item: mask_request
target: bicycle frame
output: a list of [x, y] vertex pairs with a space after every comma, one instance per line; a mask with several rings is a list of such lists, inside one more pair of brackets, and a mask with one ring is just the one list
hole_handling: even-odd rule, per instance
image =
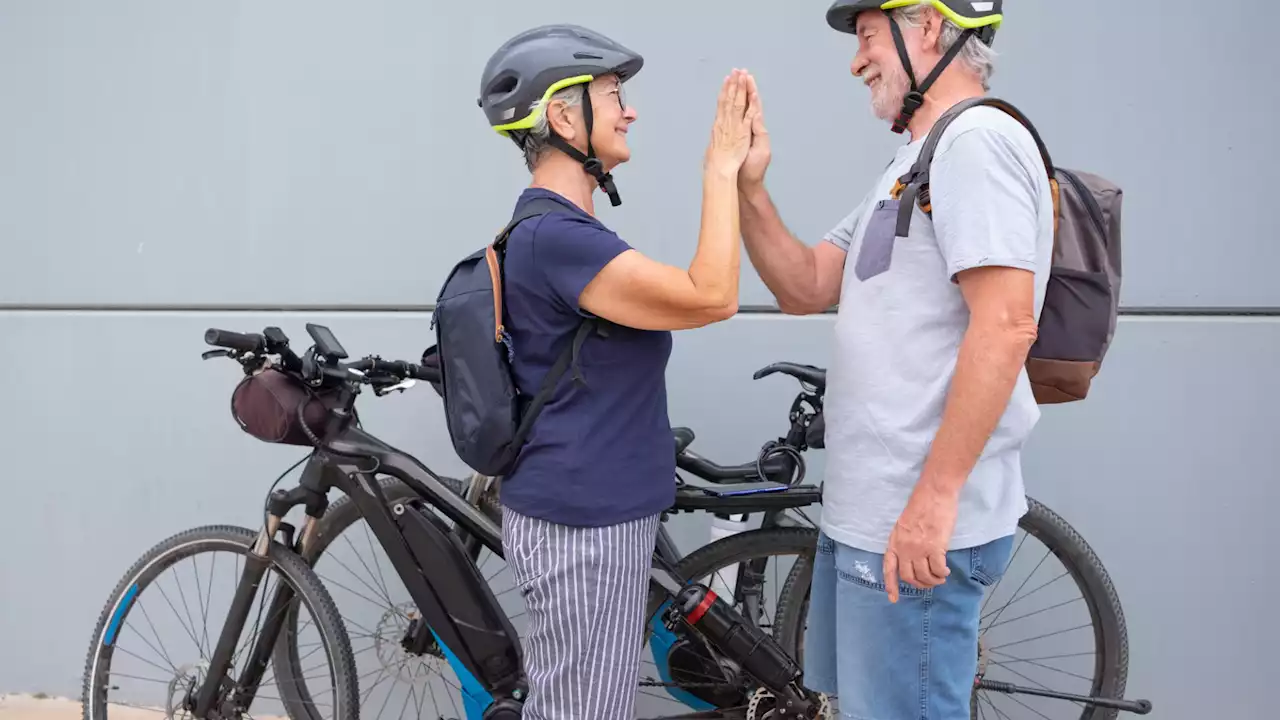
[[[468, 718], [481, 718], [506, 708], [516, 713], [528, 690], [517, 636], [473, 560], [474, 540], [502, 557], [501, 528], [478, 508], [446, 487], [436, 474], [416, 459], [347, 422], [357, 391], [347, 386], [325, 433], [326, 442], [308, 460], [297, 488], [276, 491], [268, 502], [267, 517], [249, 557], [205, 678], [188, 707], [198, 718], [207, 715], [222, 687], [233, 651], [267, 566], [270, 545], [283, 530], [286, 547], [299, 553], [308, 564], [314, 563], [314, 535], [328, 505], [326, 493], [336, 487], [354, 502], [406, 586], [421, 615], [414, 647], [425, 648], [434, 639], [460, 679]], [[805, 693], [796, 684], [802, 670], [769, 636], [749, 626], [725, 603], [704, 587], [685, 583], [671, 571], [679, 554], [664, 528], [654, 555], [650, 580], [651, 592], [665, 593], [667, 603], [680, 617], [668, 619], [670, 632], [680, 620], [707, 638], [783, 702], [790, 701], [797, 711], [810, 706]], [[271, 602], [268, 617], [254, 643], [230, 701], [234, 707], [247, 708], [253, 699], [294, 596], [291, 588], [281, 585]], [[374, 474], [390, 475], [414, 490], [420, 499], [389, 506]], [[296, 505], [305, 505], [306, 517], [295, 545], [292, 528], [281, 520]], [[424, 505], [437, 509], [458, 526], [451, 529]]]

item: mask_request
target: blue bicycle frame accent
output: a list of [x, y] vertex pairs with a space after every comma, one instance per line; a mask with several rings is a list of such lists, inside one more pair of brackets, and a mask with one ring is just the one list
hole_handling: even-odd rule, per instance
[[483, 714], [493, 702], [492, 696], [472, 674], [467, 670], [465, 666], [457, 657], [443, 642], [434, 630], [430, 630], [437, 644], [442, 650], [448, 663], [458, 678], [463, 695], [463, 702], [467, 720], [481, 720]]
[[[673, 681], [670, 671], [669, 660], [670, 651], [677, 640], [676, 635], [663, 624], [662, 617], [672, 601], [667, 599], [659, 608], [650, 622], [652, 633], [650, 641], [654, 661], [663, 682], [672, 683]], [[696, 711], [714, 710], [715, 706], [694, 696], [683, 689], [669, 685], [664, 689], [675, 699]]]
[[[452, 651], [443, 642], [433, 629], [432, 634], [458, 679], [463, 695], [463, 703], [467, 720], [481, 720], [484, 713], [493, 702], [492, 696], [466, 668]], [[678, 637], [664, 625], [662, 618], [671, 601], [667, 599], [659, 608], [651, 620], [651, 651], [661, 679], [667, 683], [673, 682], [668, 661], [669, 653]], [[714, 710], [715, 706], [679, 688], [668, 686], [665, 690], [675, 699], [695, 711]]]

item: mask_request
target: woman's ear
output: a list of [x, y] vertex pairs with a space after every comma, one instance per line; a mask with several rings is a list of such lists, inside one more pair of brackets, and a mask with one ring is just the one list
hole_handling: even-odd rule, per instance
[[549, 103], [546, 109], [549, 126], [552, 132], [560, 136], [571, 144], [576, 137], [576, 129], [573, 122], [573, 114], [563, 101], [556, 100]]

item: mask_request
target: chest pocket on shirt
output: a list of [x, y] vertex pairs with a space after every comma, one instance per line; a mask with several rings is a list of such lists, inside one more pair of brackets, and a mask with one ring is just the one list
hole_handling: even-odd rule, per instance
[[898, 199], [884, 199], [877, 202], [866, 224], [866, 228], [855, 263], [855, 276], [863, 282], [882, 274], [890, 269], [895, 239], [896, 218], [900, 204]]

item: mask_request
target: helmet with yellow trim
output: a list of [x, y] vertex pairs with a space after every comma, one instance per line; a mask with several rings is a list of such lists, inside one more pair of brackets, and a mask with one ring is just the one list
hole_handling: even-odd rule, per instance
[[597, 77], [613, 74], [623, 83], [635, 76], [643, 65], [643, 57], [600, 33], [573, 24], [552, 24], [529, 29], [509, 39], [491, 56], [483, 71], [478, 102], [491, 127], [500, 134], [510, 138], [523, 148], [525, 132], [535, 127], [545, 101], [558, 91], [579, 84], [584, 94], [583, 111], [587, 134], [587, 150], [585, 154], [565, 141], [553, 132], [549, 140], [552, 145], [579, 161], [609, 195], [613, 206], [621, 203], [611, 177], [595, 154], [590, 141], [593, 124], [590, 99], [587, 95], [588, 84]]
[[[894, 42], [910, 83], [910, 90], [904, 99], [903, 107], [893, 126], [893, 131], [899, 133], [904, 131], [914, 113], [923, 103], [923, 95], [972, 36], [987, 45], [991, 45], [1002, 22], [1002, 0], [835, 0], [826, 13], [827, 23], [837, 31], [856, 34], [856, 21], [859, 13], [870, 10], [882, 10], [888, 15]], [[960, 37], [945, 53], [928, 77], [918, 85], [906, 49], [900, 28], [890, 11], [914, 5], [929, 5], [963, 31]]]

